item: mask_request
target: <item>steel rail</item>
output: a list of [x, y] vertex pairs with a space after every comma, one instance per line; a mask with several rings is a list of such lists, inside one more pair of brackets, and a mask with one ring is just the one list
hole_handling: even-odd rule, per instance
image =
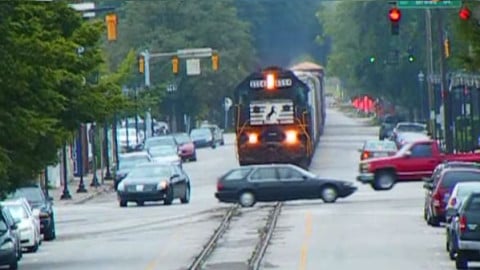
[[271, 239], [277, 223], [281, 210], [283, 203], [281, 202], [277, 202], [268, 217], [265, 229], [261, 235], [260, 240], [251, 256], [248, 263], [249, 265], [249, 269], [254, 270], [259, 270], [261, 263]]

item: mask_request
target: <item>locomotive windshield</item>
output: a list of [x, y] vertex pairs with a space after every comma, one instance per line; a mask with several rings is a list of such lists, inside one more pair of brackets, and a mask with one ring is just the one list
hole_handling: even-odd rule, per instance
[[273, 99], [286, 99], [291, 100], [298, 106], [306, 106], [308, 102], [308, 98], [307, 94], [308, 88], [302, 85], [298, 84], [293, 86], [279, 89], [272, 90], [260, 89], [252, 89], [247, 86], [241, 87], [238, 92], [237, 103], [240, 105], [248, 105], [251, 101], [255, 101]]

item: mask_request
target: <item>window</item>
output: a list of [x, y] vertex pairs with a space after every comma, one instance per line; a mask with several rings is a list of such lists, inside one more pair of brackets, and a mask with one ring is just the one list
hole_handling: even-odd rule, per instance
[[411, 151], [412, 155], [410, 156], [415, 157], [431, 157], [432, 155], [432, 149], [431, 144], [427, 143], [429, 144], [418, 144], [412, 147]]
[[281, 167], [276, 170], [278, 170], [279, 178], [283, 180], [302, 180], [303, 178], [302, 174], [299, 172], [293, 169], [286, 167]]
[[224, 179], [227, 181], [240, 180], [244, 179], [249, 173], [252, 170], [250, 169], [238, 169], [231, 171]]
[[275, 170], [274, 168], [259, 168], [252, 174], [250, 178], [255, 181], [260, 180], [266, 180], [277, 179], [276, 175]]
[[453, 171], [449, 171], [444, 174], [443, 178], [442, 183], [441, 182], [442, 187], [450, 189], [454, 187], [457, 183], [464, 182], [476, 182], [480, 181], [480, 172], [478, 171], [464, 171], [457, 170]]

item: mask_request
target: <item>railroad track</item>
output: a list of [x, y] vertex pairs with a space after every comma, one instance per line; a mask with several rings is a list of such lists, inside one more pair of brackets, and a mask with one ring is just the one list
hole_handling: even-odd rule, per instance
[[[214, 252], [222, 253], [220, 257], [227, 257], [232, 251], [228, 248], [224, 248], [219, 244], [221, 239], [227, 234], [231, 235], [242, 234], [241, 229], [247, 225], [251, 227], [255, 227], [259, 233], [256, 243], [252, 249], [249, 258], [245, 258], [244, 265], [246, 265], [248, 270], [258, 270], [260, 266], [276, 226], [277, 221], [283, 203], [279, 202], [272, 206], [270, 205], [257, 208], [253, 208], [253, 210], [243, 209], [238, 205], [234, 205], [226, 211], [220, 223], [206, 244], [188, 268], [190, 270], [200, 270], [209, 268], [209, 263]], [[252, 218], [256, 213], [258, 222], [252, 222], [243, 218]], [[242, 221], [249, 223], [247, 224], [241, 224]], [[266, 218], [264, 214], [266, 211]]]

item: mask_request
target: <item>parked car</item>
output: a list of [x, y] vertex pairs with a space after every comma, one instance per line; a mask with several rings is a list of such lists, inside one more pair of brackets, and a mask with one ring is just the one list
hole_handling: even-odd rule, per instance
[[446, 211], [447, 203], [454, 188], [457, 183], [470, 182], [476, 182], [480, 183], [480, 169], [474, 168], [449, 168], [443, 170], [437, 181], [432, 183], [428, 182], [424, 183], [424, 188], [428, 190], [425, 199], [426, 203], [425, 204], [427, 217], [426, 223], [432, 226], [439, 226], [441, 222], [446, 222]]
[[327, 203], [333, 203], [339, 198], [344, 198], [349, 196], [354, 193], [357, 189], [352, 182], [321, 178], [299, 167], [288, 164], [274, 164], [272, 165], [254, 165], [244, 166], [230, 170], [219, 178], [217, 184], [217, 191], [214, 195], [220, 202], [239, 203], [244, 207], [251, 207], [257, 202], [298, 200], [303, 199], [321, 199]]
[[10, 270], [14, 270], [18, 269], [18, 262], [22, 257], [22, 253], [20, 236], [20, 232], [17, 225], [7, 209], [0, 205], [0, 266], [4, 265], [8, 266]]
[[197, 159], [196, 150], [195, 145], [189, 135], [190, 134], [184, 133], [176, 133], [178, 134], [173, 134], [173, 135], [179, 146], [180, 154], [181, 158], [185, 161], [187, 160], [196, 161]]
[[125, 179], [121, 181], [118, 187], [117, 192], [120, 207], [126, 207], [129, 202], [136, 202], [139, 206], [143, 205], [147, 201], [162, 201], [167, 205], [172, 204], [173, 200], [178, 198], [184, 204], [189, 203], [190, 199], [190, 179], [186, 172], [180, 167], [175, 165], [165, 164], [148, 163], [139, 165], [132, 170]]
[[215, 144], [225, 145], [224, 144], [224, 138], [223, 133], [224, 133], [223, 129], [220, 129], [217, 125], [209, 124], [203, 124], [199, 127], [202, 128], [209, 128], [211, 131], [213, 135], [213, 139]]
[[23, 199], [18, 199], [16, 200], [5, 201], [1, 203], [10, 213], [14, 219], [14, 220], [18, 222], [17, 225], [21, 233], [21, 247], [26, 249], [30, 252], [36, 252], [41, 244], [41, 237], [39, 217], [40, 213], [38, 209], [32, 210], [27, 202]]
[[395, 154], [398, 150], [394, 142], [387, 140], [367, 140], [359, 150], [361, 154], [360, 156], [360, 160], [363, 160], [371, 158], [391, 156]]
[[206, 147], [210, 147], [214, 148], [216, 147], [216, 143], [214, 138], [214, 134], [212, 133], [211, 129], [207, 128], [195, 128], [197, 129], [192, 129], [190, 133], [190, 136], [196, 148]]
[[446, 229], [446, 248], [449, 253], [450, 259], [454, 261], [456, 253], [456, 248], [455, 244], [452, 240], [451, 235], [452, 237], [453, 229], [452, 224], [456, 223], [451, 221], [457, 214], [460, 207], [463, 202], [471, 193], [476, 192], [480, 192], [480, 182], [465, 182], [461, 183], [457, 183], [454, 188], [447, 204], [446, 211], [446, 220], [447, 224]]
[[150, 155], [146, 152], [135, 152], [131, 153], [128, 153], [120, 155], [119, 156], [119, 168], [116, 169], [115, 174], [115, 184], [114, 182], [115, 190], [117, 187], [119, 182], [128, 175], [128, 173], [132, 168], [141, 163], [145, 163], [150, 162]]
[[421, 133], [427, 135], [428, 133], [427, 127], [426, 124], [419, 123], [413, 122], [398, 122], [393, 131], [390, 139], [396, 141], [396, 137], [401, 133], [407, 132], [414, 133]]
[[54, 211], [53, 206], [53, 198], [47, 198], [44, 193], [40, 186], [36, 184], [31, 184], [20, 188], [16, 190], [14, 194], [11, 195], [10, 198], [25, 198], [28, 202], [33, 210], [38, 209], [40, 213], [40, 221], [41, 231], [46, 241], [53, 240], [56, 238], [55, 223]]
[[395, 141], [394, 141], [397, 146], [398, 149], [400, 149], [406, 144], [415, 142], [420, 141], [430, 140], [431, 138], [427, 135], [423, 133], [411, 132], [399, 132], [401, 133], [397, 133], [395, 137]]
[[393, 132], [393, 130], [398, 122], [399, 122], [399, 120], [398, 116], [392, 115], [386, 115], [383, 120], [380, 127], [379, 134], [379, 140], [383, 140], [392, 136]]
[[165, 164], [174, 164], [172, 165], [182, 166], [182, 160], [178, 151], [177, 147], [164, 145], [165, 146], [158, 146], [149, 148], [148, 152], [150, 156], [150, 160], [153, 162]]
[[468, 269], [468, 261], [480, 261], [480, 193], [476, 192], [473, 192], [465, 199], [452, 220], [450, 225], [450, 233], [448, 245], [448, 249], [452, 251], [452, 253], [456, 254], [455, 261], [456, 269]]
[[430, 177], [436, 166], [446, 161], [455, 161], [480, 162], [480, 154], [476, 153], [444, 154], [435, 140], [423, 140], [407, 144], [394, 155], [389, 157], [367, 159], [360, 162], [359, 167], [359, 174], [357, 180], [365, 184], [370, 184], [374, 190], [390, 190], [398, 181], [420, 180], [426, 177]]
[[143, 131], [139, 130], [138, 133], [135, 128], [117, 128], [117, 139], [120, 151], [121, 152], [126, 152], [137, 151], [141, 150], [145, 137]]

